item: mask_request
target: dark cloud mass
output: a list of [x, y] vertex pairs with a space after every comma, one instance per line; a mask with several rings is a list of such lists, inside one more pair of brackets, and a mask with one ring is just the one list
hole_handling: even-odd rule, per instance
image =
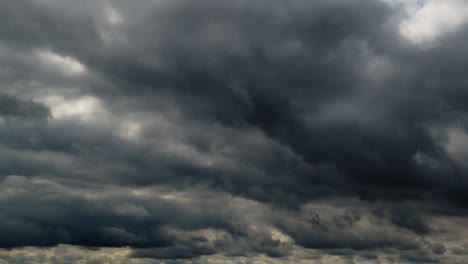
[[463, 48], [468, 38], [468, 4], [463, 1], [337, 0], [249, 0], [180, 0], [92, 1], [27, 0], [0, 2], [0, 263], [467, 263], [468, 191], [468, 88], [468, 51]]

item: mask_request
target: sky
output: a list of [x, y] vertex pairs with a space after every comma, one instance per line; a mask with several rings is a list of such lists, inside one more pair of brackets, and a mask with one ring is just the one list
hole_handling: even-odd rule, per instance
[[281, 264], [468, 263], [468, 50], [468, 1], [462, 0], [82, 0], [0, 0], [0, 263], [135, 264]]

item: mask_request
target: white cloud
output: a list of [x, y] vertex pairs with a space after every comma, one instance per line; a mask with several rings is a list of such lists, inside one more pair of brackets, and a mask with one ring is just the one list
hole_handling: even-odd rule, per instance
[[68, 56], [60, 55], [49, 50], [41, 50], [36, 52], [36, 55], [40, 62], [54, 71], [60, 72], [67, 75], [73, 76], [80, 75], [86, 72], [87, 70], [85, 66], [73, 57]]
[[467, 166], [466, 161], [468, 157], [468, 134], [463, 131], [462, 129], [456, 128], [451, 127], [446, 130], [446, 134], [447, 140], [442, 145], [452, 159], [456, 161], [460, 166], [465, 167]]
[[400, 33], [415, 44], [427, 47], [433, 46], [441, 38], [455, 32], [468, 21], [468, 2], [461, 0], [426, 0], [412, 9], [413, 11], [408, 14], [407, 18], [404, 19], [400, 25]]
[[118, 135], [123, 138], [128, 139], [136, 139], [140, 136], [142, 128], [142, 124], [138, 122], [131, 120], [125, 120], [123, 121], [122, 121], [118, 130], [117, 131]]
[[102, 115], [107, 113], [103, 107], [101, 102], [98, 98], [90, 96], [85, 96], [77, 98], [68, 99], [61, 96], [50, 96], [41, 100], [51, 109], [52, 115], [54, 119], [78, 118], [81, 120], [88, 121], [93, 120]]
[[110, 6], [109, 5], [106, 9], [106, 14], [108, 22], [112, 25], [119, 25], [123, 22], [123, 18], [122, 15], [113, 8]]

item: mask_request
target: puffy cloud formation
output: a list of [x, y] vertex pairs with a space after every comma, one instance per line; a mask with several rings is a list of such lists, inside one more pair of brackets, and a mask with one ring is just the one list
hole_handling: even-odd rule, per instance
[[201, 0], [115, 1], [26, 0], [0, 2], [0, 87], [0, 263], [434, 263], [463, 263], [467, 262], [468, 148], [468, 89], [468, 52], [462, 48], [468, 39], [468, 7], [464, 1], [334, 0], [255, 0]]

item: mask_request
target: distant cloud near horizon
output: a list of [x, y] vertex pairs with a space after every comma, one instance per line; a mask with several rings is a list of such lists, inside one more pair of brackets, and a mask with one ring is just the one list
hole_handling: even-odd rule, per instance
[[468, 259], [468, 121], [468, 51], [463, 48], [468, 39], [468, 6], [464, 1], [336, 0], [230, 0], [157, 0], [114, 1], [28, 0], [0, 2], [0, 189], [0, 263], [189, 263], [193, 264], [216, 263], [465, 263]]

